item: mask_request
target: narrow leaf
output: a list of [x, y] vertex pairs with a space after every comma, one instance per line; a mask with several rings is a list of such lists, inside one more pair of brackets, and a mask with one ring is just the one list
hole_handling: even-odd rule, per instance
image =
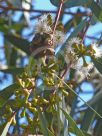
[[84, 20], [81, 21], [78, 26], [76, 26], [75, 30], [72, 32], [67, 41], [72, 38], [77, 36], [79, 32], [83, 31], [82, 30], [85, 26], [87, 22], [85, 18]]
[[[69, 8], [77, 6], [85, 6], [90, 4], [91, 2], [91, 0], [77, 0], [77, 3], [76, 0], [65, 0], [64, 7]], [[59, 6], [60, 2], [60, 0], [50, 0], [53, 5], [58, 6]]]
[[[63, 136], [68, 136], [68, 121], [65, 117], [61, 110], [59, 111], [61, 122], [62, 120], [63, 126], [63, 131], [62, 132]], [[62, 99], [63, 100], [59, 103], [59, 107], [62, 109], [66, 109], [67, 112], [66, 106], [67, 107], [65, 100], [65, 98], [61, 92], [60, 96]]]
[[15, 91], [15, 90], [19, 88], [19, 85], [15, 83], [11, 85], [4, 89], [0, 91], [0, 108], [4, 105], [7, 100], [12, 96]]
[[102, 74], [102, 58], [98, 58], [96, 59], [92, 58], [92, 60], [94, 64], [98, 71]]
[[100, 5], [102, 8], [102, 0], [100, 0]]
[[42, 132], [44, 135], [45, 136], [49, 136], [49, 134], [47, 128], [47, 123], [45, 118], [44, 113], [42, 113], [40, 109], [38, 109], [38, 113], [40, 121], [40, 125], [41, 125]]
[[49, 136], [55, 136], [52, 132], [48, 129]]
[[15, 115], [16, 114], [14, 114], [6, 125], [1, 135], [2, 136], [7, 136], [8, 131], [13, 119]]
[[[69, 132], [74, 134], [73, 127], [69, 127], [68, 130]], [[82, 132], [83, 132], [85, 136], [91, 136], [91, 134], [89, 134], [85, 131], [82, 130]], [[68, 136], [68, 135], [67, 134], [67, 136]]]
[[93, 106], [98, 103], [98, 102], [102, 100], [102, 91], [100, 91], [96, 93], [93, 97], [88, 103], [92, 106]]
[[17, 48], [23, 51], [27, 54], [30, 55], [29, 46], [29, 42], [26, 40], [17, 35], [11, 34], [7, 35], [6, 33], [5, 38]]
[[11, 67], [7, 68], [0, 69], [0, 71], [5, 73], [16, 74], [16, 75], [21, 73], [24, 72], [24, 68]]
[[99, 21], [100, 20], [102, 23], [102, 9], [97, 3], [93, 1], [90, 7], [92, 11]]
[[78, 136], [85, 136], [82, 131], [78, 128], [76, 123], [69, 114], [68, 114], [62, 109], [61, 109], [64, 114], [66, 118], [69, 122], [69, 123], [73, 128], [74, 133]]
[[91, 124], [95, 116], [94, 112], [93, 112], [88, 108], [85, 112], [85, 114], [82, 121], [81, 125], [81, 129], [87, 132], [90, 127]]
[[8, 28], [11, 29], [12, 29], [16, 31], [17, 32], [21, 30], [23, 30], [21, 29], [25, 27], [28, 26], [23, 23], [15, 23]]

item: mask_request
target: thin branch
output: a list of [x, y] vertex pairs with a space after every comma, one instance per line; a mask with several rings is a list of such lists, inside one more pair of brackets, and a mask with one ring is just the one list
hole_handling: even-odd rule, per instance
[[82, 43], [84, 41], [85, 37], [89, 27], [90, 27], [92, 16], [91, 16], [85, 29], [84, 34], [83, 32]]
[[61, 0], [61, 1], [57, 14], [55, 21], [54, 27], [53, 30], [53, 36], [54, 34], [54, 33], [56, 29], [58, 23], [61, 13], [63, 6], [63, 2], [64, 4], [63, 0]]
[[[29, 9], [20, 8], [8, 6], [8, 7], [0, 5], [0, 9], [2, 9], [6, 11], [12, 10], [13, 11], [18, 11], [25, 12], [23, 11], [29, 12], [42, 13], [50, 13], [55, 14], [58, 12], [55, 10], [37, 10], [33, 9], [27, 10]], [[65, 11], [64, 14], [74, 15], [72, 16], [76, 15], [81, 17], [82, 16], [90, 16], [93, 14], [91, 12], [87, 13], [87, 12], [80, 13], [76, 13], [70, 12]]]
[[[83, 37], [83, 34], [84, 36], [84, 40], [86, 38], [94, 40], [100, 40], [100, 39], [94, 36], [85, 35], [84, 34], [85, 33], [80, 32], [79, 35], [81, 37]], [[96, 33], [96, 35], [97, 35], [97, 34]]]

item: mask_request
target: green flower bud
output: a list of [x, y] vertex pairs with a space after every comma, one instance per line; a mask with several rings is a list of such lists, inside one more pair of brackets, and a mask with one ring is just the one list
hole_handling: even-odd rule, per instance
[[21, 113], [20, 115], [21, 117], [25, 117], [25, 115], [26, 109], [24, 108]]
[[16, 125], [16, 121], [14, 117], [13, 119], [12, 121], [12, 125], [16, 126], [14, 125]]
[[25, 104], [27, 108], [32, 106], [33, 105], [29, 102], [26, 102]]
[[33, 107], [28, 107], [28, 109], [32, 112], [37, 112], [37, 109]]
[[26, 127], [27, 129], [27, 125], [25, 124], [21, 124], [21, 128], [25, 129]]
[[68, 92], [63, 89], [62, 88], [62, 92], [64, 96], [68, 96], [70, 94]]

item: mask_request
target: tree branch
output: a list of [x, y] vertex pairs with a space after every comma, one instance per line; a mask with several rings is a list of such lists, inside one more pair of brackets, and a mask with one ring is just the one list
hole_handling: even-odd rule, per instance
[[[24, 11], [29, 12], [42, 13], [50, 13], [55, 14], [58, 12], [55, 10], [37, 10], [33, 9], [27, 10], [29, 9], [20, 8], [8, 6], [8, 7], [0, 5], [0, 9], [2, 9], [6, 11], [12, 10], [13, 11], [17, 11], [26, 12]], [[76, 13], [70, 12], [65, 11], [64, 14], [68, 14], [74, 16], [74, 15], [82, 17], [80, 16], [90, 16], [93, 14], [91, 12], [87, 13], [87, 12], [80, 13]]]

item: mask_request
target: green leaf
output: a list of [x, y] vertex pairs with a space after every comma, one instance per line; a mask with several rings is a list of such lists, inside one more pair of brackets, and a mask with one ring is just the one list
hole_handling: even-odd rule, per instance
[[[75, 27], [80, 23], [82, 18], [78, 16], [74, 15], [73, 18], [72, 18], [65, 23], [64, 27], [66, 31], [66, 32], [70, 32], [70, 29]], [[78, 14], [82, 13], [80, 9], [79, 7], [76, 13], [77, 14], [78, 12]]]
[[[73, 127], [69, 127], [68, 130], [70, 132], [74, 134], [73, 129]], [[91, 134], [86, 133], [88, 132], [82, 131], [83, 132], [85, 136], [91, 136]]]
[[99, 20], [102, 22], [102, 9], [97, 3], [93, 1], [91, 5], [90, 6], [91, 9], [94, 14], [97, 18]]
[[77, 36], [79, 32], [83, 31], [82, 30], [85, 26], [87, 22], [86, 19], [82, 20], [78, 25], [79, 26], [76, 26], [74, 31], [72, 32], [67, 41], [72, 38]]
[[9, 30], [9, 28], [7, 24], [8, 24], [8, 22], [7, 18], [0, 17], [0, 31], [7, 33]]
[[74, 77], [75, 73], [75, 69], [71, 69], [70, 72], [70, 79], [71, 81]]
[[6, 24], [7, 22], [7, 18], [3, 17], [0, 17], [0, 26], [2, 24]]
[[82, 121], [81, 125], [81, 129], [85, 131], [89, 131], [87, 130], [89, 129], [92, 122], [95, 116], [95, 113], [88, 108], [85, 112], [85, 114]]
[[3, 33], [8, 33], [9, 29], [7, 25], [1, 24], [0, 25], [0, 31], [5, 32]]
[[17, 75], [23, 72], [24, 72], [24, 68], [11, 67], [8, 68], [0, 69], [1, 72], [12, 74]]
[[73, 18], [69, 20], [65, 23], [64, 27], [67, 33], [68, 31], [69, 33], [69, 31], [73, 26], [74, 28], [74, 22], [73, 24], [74, 20]]
[[9, 27], [10, 30], [13, 29], [16, 31], [19, 31], [26, 26], [24, 23], [15, 23]]
[[44, 113], [42, 113], [40, 109], [38, 109], [38, 113], [40, 121], [40, 125], [41, 125], [42, 132], [44, 135], [45, 136], [49, 136], [49, 133], [47, 127], [47, 122], [45, 118]]
[[85, 136], [91, 136], [91, 134], [86, 133], [88, 132], [82, 131], [83, 132]]
[[29, 46], [30, 43], [26, 40], [17, 35], [11, 34], [7, 35], [6, 33], [5, 36], [4, 34], [5, 38], [17, 48], [23, 51], [27, 54], [30, 55]]
[[[63, 124], [63, 131], [62, 132], [63, 136], [68, 136], [68, 121], [65, 117], [61, 110], [59, 111], [61, 119], [61, 120]], [[62, 109], [66, 109], [67, 105], [66, 106], [65, 97], [64, 98], [63, 94], [61, 94], [62, 100], [63, 101], [59, 103], [60, 108]], [[66, 110], [66, 111], [67, 111], [68, 110]]]
[[100, 6], [102, 7], [102, 0], [98, 1], [100, 2]]
[[94, 131], [94, 135], [97, 136], [102, 136], [102, 120], [98, 120], [95, 126]]
[[10, 58], [9, 62], [9, 66], [11, 66], [11, 67], [16, 65], [17, 55], [17, 50], [16, 52], [15, 48], [11, 48]]
[[0, 91], [0, 108], [4, 105], [7, 100], [12, 96], [15, 91], [15, 90], [19, 88], [19, 85], [16, 83], [13, 84], [4, 89]]
[[91, 19], [91, 25], [95, 25], [98, 21], [97, 17], [93, 14], [93, 15]]
[[[65, 0], [64, 6], [65, 8], [69, 8], [77, 6], [85, 6], [89, 7], [97, 18], [98, 20], [102, 21], [102, 10], [101, 6], [100, 6], [95, 2], [92, 0], [77, 0], [77, 3], [76, 0]], [[58, 6], [59, 6], [60, 2], [60, 0], [50, 0], [53, 5]]]
[[89, 103], [89, 105], [93, 106], [98, 103], [98, 102], [102, 100], [102, 91], [98, 91], [88, 103]]
[[61, 109], [64, 114], [66, 118], [69, 122], [70, 125], [72, 126], [74, 134], [76, 134], [78, 136], [85, 136], [82, 131], [82, 130], [78, 128], [76, 123], [69, 114], [68, 114], [62, 109]]
[[1, 135], [2, 136], [7, 136], [8, 131], [13, 119], [15, 115], [15, 113], [8, 122], [5, 127]]
[[[6, 113], [6, 106], [9, 106], [9, 104], [12, 108], [13, 109], [15, 110], [16, 109], [14, 105], [15, 105], [16, 101], [12, 99], [7, 100], [5, 103], [4, 103], [2, 107], [0, 107], [0, 117], [2, 117], [2, 115]], [[1, 131], [0, 130], [0, 132], [1, 132]]]
[[[69, 8], [77, 6], [83, 6], [90, 5], [92, 0], [77, 0], [77, 3], [76, 0], [65, 0], [64, 6], [65, 8]], [[60, 2], [60, 0], [50, 0], [53, 5], [58, 6], [59, 6]]]
[[95, 58], [97, 59], [93, 58], [92, 59], [92, 60], [94, 64], [98, 71], [102, 74], [102, 58]]
[[55, 136], [52, 132], [48, 129], [49, 136]]

